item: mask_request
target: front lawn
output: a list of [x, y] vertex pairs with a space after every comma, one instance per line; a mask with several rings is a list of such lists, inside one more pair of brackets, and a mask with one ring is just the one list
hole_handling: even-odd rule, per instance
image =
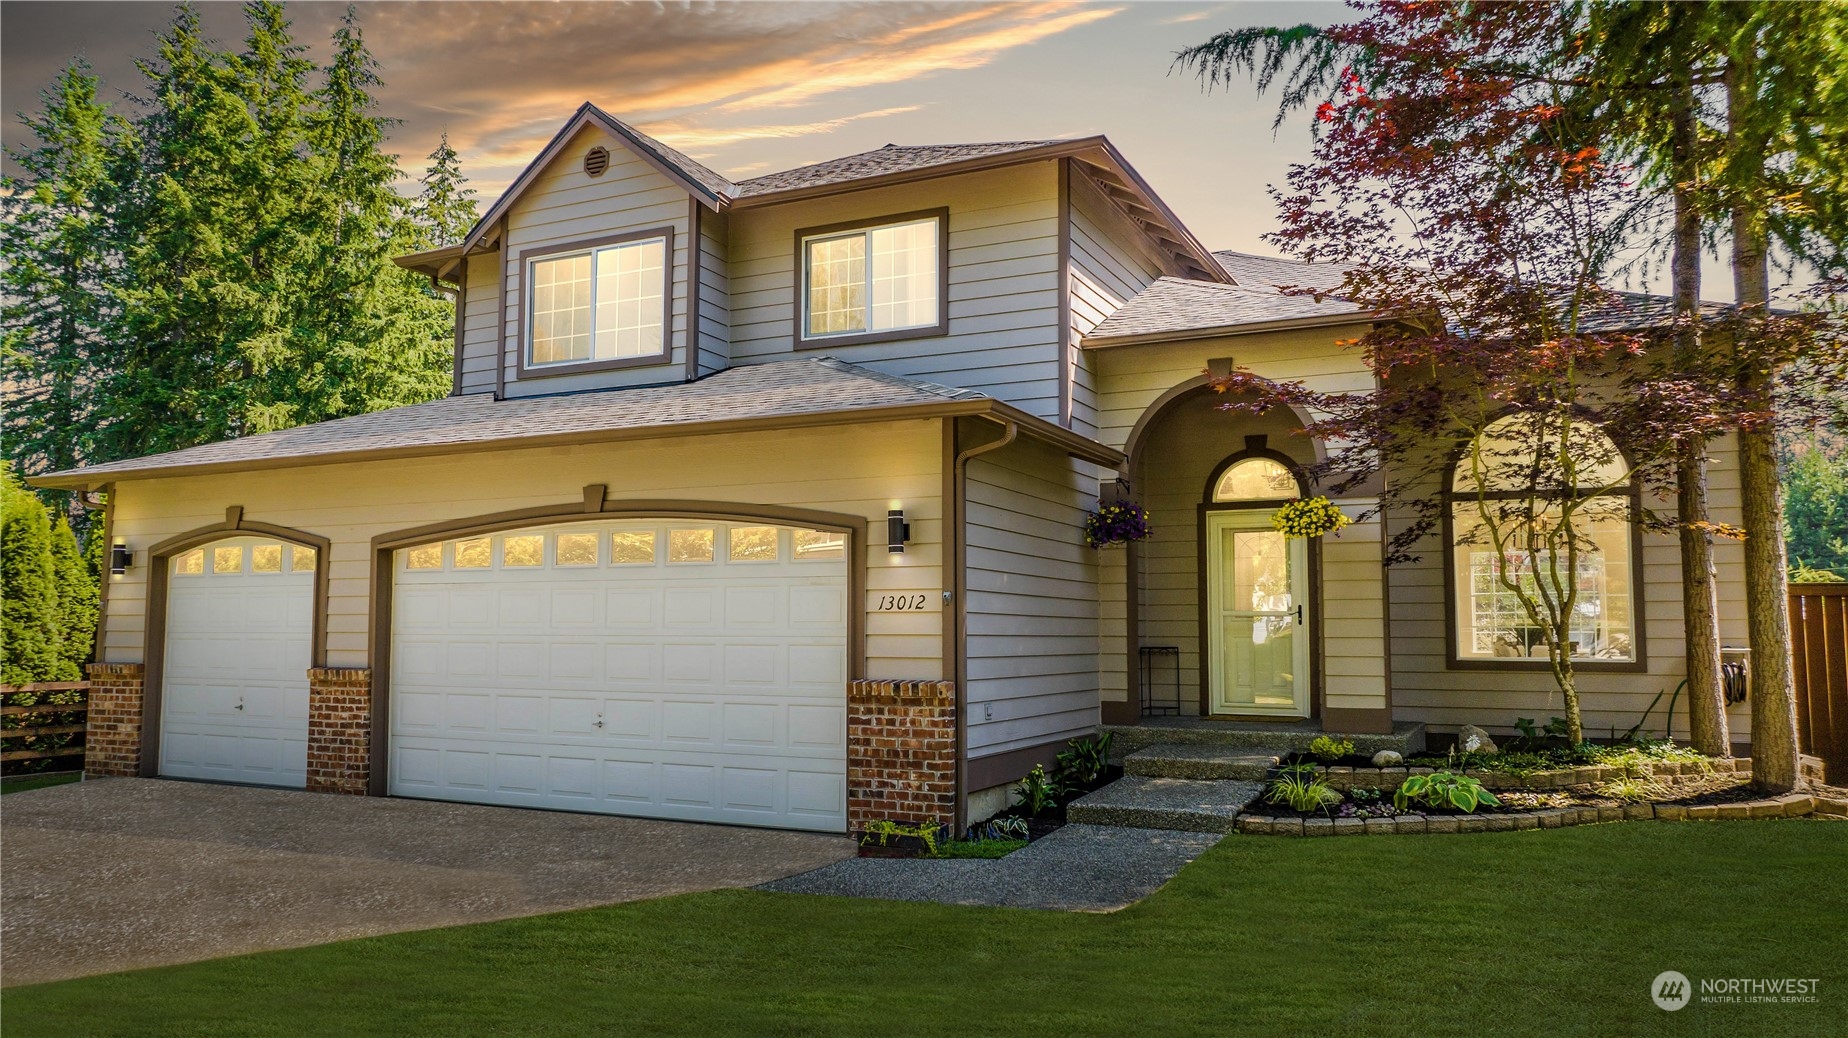
[[0, 779], [0, 795], [21, 792], [79, 781], [82, 773], [74, 772], [59, 773], [10, 776]]
[[[771, 1034], [1320, 1035], [1840, 1035], [1848, 1017], [1847, 824], [1792, 819], [1784, 822], [1634, 823], [1487, 835], [1305, 839], [1230, 836], [1147, 902], [1112, 916], [966, 908], [732, 891], [410, 934], [9, 990], [4, 998], [7, 1035], [337, 1035]], [[1819, 1004], [1690, 1005], [1671, 1015], [1653, 1005], [1647, 987], [1665, 969], [1700, 977], [1820, 977]]]

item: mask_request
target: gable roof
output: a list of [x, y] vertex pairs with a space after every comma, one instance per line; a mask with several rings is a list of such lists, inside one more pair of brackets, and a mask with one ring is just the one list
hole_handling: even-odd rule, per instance
[[865, 368], [829, 357], [811, 357], [726, 369], [697, 382], [496, 400], [489, 394], [462, 395], [166, 453], [30, 477], [35, 486], [92, 489], [116, 479], [239, 471], [572, 443], [714, 433], [744, 428], [791, 427], [984, 412], [1021, 424], [1022, 430], [1099, 464], [1116, 464], [1117, 453], [979, 392], [953, 388]]
[[1281, 257], [1252, 254], [1229, 250], [1214, 250], [1213, 256], [1238, 285], [1255, 290], [1275, 293], [1288, 286], [1330, 293], [1341, 288], [1348, 271], [1355, 269], [1353, 264], [1329, 263], [1315, 263]]
[[723, 208], [736, 193], [736, 187], [726, 178], [693, 159], [601, 110], [588, 101], [581, 106], [475, 224], [459, 247], [463, 251], [476, 248], [495, 224], [584, 126], [595, 126], [604, 130], [712, 210]]
[[816, 196], [1049, 159], [1070, 158], [1098, 183], [1105, 195], [1173, 261], [1173, 269], [1193, 277], [1219, 281], [1230, 280], [1216, 260], [1107, 139], [1101, 135], [1076, 139], [934, 145], [895, 145], [757, 177], [735, 183], [688, 156], [585, 102], [483, 215], [459, 244], [395, 258], [398, 265], [446, 280], [463, 254], [483, 248], [497, 223], [583, 127], [593, 125], [605, 130], [711, 210], [781, 203]]
[[1370, 321], [1372, 314], [1345, 300], [1279, 294], [1274, 288], [1259, 288], [1163, 276], [1108, 317], [1083, 338], [1085, 349], [1158, 339], [1168, 340], [1205, 337], [1234, 330], [1343, 324]]

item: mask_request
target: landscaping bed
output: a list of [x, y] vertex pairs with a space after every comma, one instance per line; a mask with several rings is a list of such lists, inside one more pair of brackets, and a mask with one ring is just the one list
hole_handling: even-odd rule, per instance
[[916, 825], [880, 820], [868, 823], [857, 835], [860, 857], [993, 859], [1002, 857], [1065, 826], [1067, 804], [1121, 777], [1123, 769], [1108, 762], [1112, 737], [1107, 731], [1099, 736], [1072, 741], [1059, 755], [1052, 773], [1037, 765], [1013, 787], [1011, 806], [952, 837], [947, 827], [930, 823]]

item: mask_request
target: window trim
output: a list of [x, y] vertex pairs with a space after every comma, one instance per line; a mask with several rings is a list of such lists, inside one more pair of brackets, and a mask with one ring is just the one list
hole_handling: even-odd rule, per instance
[[[676, 261], [674, 228], [670, 225], [614, 235], [523, 249], [516, 256], [516, 318], [518, 329], [516, 363], [519, 380], [628, 368], [671, 364], [674, 353], [673, 311]], [[532, 346], [532, 264], [538, 261], [592, 253], [597, 249], [655, 239], [664, 241], [662, 316], [663, 341], [661, 353], [646, 356], [533, 365], [530, 359]], [[595, 306], [593, 279], [593, 312]]]
[[[1460, 657], [1457, 552], [1454, 505], [1477, 498], [1476, 494], [1454, 492], [1456, 469], [1469, 448], [1467, 441], [1456, 449], [1444, 470], [1441, 495], [1441, 534], [1443, 541], [1443, 570], [1446, 670], [1463, 671], [1551, 672], [1547, 659], [1499, 657], [1467, 658]], [[1641, 476], [1628, 451], [1611, 440], [1631, 472], [1625, 488], [1582, 497], [1620, 497], [1627, 500], [1630, 511], [1630, 561], [1628, 578], [1631, 613], [1632, 660], [1619, 662], [1589, 658], [1572, 660], [1573, 672], [1596, 673], [1647, 673], [1649, 669], [1646, 615], [1646, 589], [1643, 577], [1643, 530], [1639, 518], [1642, 506]], [[1489, 498], [1515, 499], [1526, 496], [1517, 491], [1488, 493]], [[1609, 436], [1593, 416], [1580, 413], [1579, 418], [1597, 425], [1601, 435]], [[1493, 423], [1513, 410], [1492, 417]]]
[[[949, 230], [950, 209], [946, 206], [795, 229], [794, 234], [792, 340], [796, 350], [814, 349], [944, 336], [948, 334]], [[935, 324], [908, 328], [810, 337], [805, 333], [808, 301], [808, 270], [805, 244], [808, 239], [881, 228], [933, 218], [937, 222], [938, 260], [937, 320]]]

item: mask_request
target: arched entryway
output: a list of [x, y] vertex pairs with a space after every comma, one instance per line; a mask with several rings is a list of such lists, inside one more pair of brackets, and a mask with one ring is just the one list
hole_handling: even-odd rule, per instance
[[1299, 434], [1301, 419], [1286, 408], [1251, 417], [1222, 409], [1228, 399], [1200, 385], [1157, 402], [1135, 431], [1129, 465], [1131, 496], [1150, 511], [1152, 536], [1130, 547], [1128, 669], [1141, 689], [1145, 656], [1151, 660], [1144, 698], [1151, 703], [1178, 698], [1182, 715], [1291, 719], [1317, 715], [1319, 678], [1314, 642], [1318, 553], [1314, 545], [1285, 541], [1270, 528], [1269, 516], [1277, 505], [1306, 491], [1303, 474], [1317, 463], [1315, 442]]

